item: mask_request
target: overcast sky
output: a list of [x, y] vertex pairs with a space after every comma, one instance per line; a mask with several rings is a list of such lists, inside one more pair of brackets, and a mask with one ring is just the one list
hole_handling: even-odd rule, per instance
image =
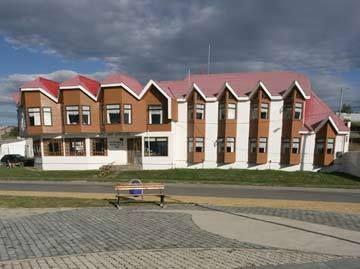
[[340, 87], [349, 88], [345, 93], [345, 103], [351, 104], [354, 109], [360, 111], [360, 0], [291, 1], [287, 0], [239, 1], [207, 1], [105, 0], [0, 0], [0, 125], [16, 124], [16, 113], [12, 95], [22, 83], [39, 75], [61, 81], [77, 73], [86, 74], [99, 79], [110, 72], [117, 71], [129, 74], [144, 82], [150, 79], [159, 80], [180, 79], [184, 77], [190, 67], [192, 73], [206, 72], [207, 65], [208, 43], [212, 45], [211, 72], [225, 72], [291, 70], [308, 74], [315, 90], [332, 108], [337, 109]]

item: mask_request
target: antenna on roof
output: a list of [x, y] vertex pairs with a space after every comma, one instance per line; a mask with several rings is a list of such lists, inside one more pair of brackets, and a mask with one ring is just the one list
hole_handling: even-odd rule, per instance
[[209, 41], [208, 54], [208, 71], [207, 69], [208, 73], [209, 75], [210, 73], [210, 63], [211, 49], [211, 45]]

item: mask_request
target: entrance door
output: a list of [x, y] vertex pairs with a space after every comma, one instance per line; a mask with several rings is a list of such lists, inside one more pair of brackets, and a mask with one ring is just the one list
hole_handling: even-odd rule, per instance
[[138, 138], [128, 138], [127, 141], [127, 150], [128, 154], [127, 155], [129, 164], [141, 164], [141, 158], [142, 154], [141, 147], [141, 139], [140, 137]]

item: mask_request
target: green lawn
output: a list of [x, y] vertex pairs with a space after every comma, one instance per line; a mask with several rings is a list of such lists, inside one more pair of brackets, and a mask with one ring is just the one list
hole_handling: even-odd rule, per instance
[[99, 207], [110, 206], [109, 201], [105, 200], [93, 199], [71, 198], [60, 198], [38, 197], [16, 196], [0, 196], [0, 208], [44, 208], [75, 207]]
[[4, 168], [0, 168], [0, 180], [37, 180], [60, 181], [78, 180], [106, 182], [116, 182], [127, 181], [133, 178], [139, 178], [144, 182], [189, 182], [196, 183], [200, 182], [207, 183], [220, 183], [231, 184], [254, 185], [293, 186], [326, 187], [360, 188], [360, 178], [340, 173], [325, 173], [303, 172], [288, 172], [273, 170], [253, 170], [231, 169], [226, 170], [220, 169], [181, 169], [159, 170], [126, 171], [113, 173], [104, 177], [100, 177], [97, 171], [43, 171], [32, 168], [16, 168], [10, 169]]

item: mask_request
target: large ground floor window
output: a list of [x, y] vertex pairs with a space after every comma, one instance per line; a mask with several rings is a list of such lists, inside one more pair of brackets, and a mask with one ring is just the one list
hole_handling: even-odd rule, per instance
[[62, 139], [44, 139], [43, 142], [44, 152], [44, 156], [62, 156], [63, 154], [63, 146]]
[[84, 138], [67, 138], [69, 139], [65, 139], [66, 155], [67, 156], [84, 156], [86, 155], [86, 151], [85, 140]]
[[144, 155], [147, 156], [168, 156], [168, 138], [166, 137], [145, 137], [144, 140]]
[[94, 156], [106, 156], [107, 154], [107, 139], [105, 138], [92, 138], [91, 141], [91, 155]]

